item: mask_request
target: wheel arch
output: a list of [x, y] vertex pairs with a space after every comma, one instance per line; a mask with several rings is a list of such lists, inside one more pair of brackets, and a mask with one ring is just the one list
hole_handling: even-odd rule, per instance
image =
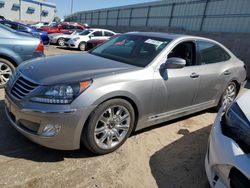
[[[98, 106], [107, 101], [114, 99], [121, 99], [125, 100], [131, 104], [134, 110], [135, 116], [135, 121], [133, 129], [133, 132], [136, 128], [137, 123], [140, 117], [140, 106], [138, 100], [133, 96], [129, 94], [113, 93], [112, 94], [108, 94], [102, 97], [102, 98], [98, 100], [93, 104], [96, 106]], [[92, 112], [91, 112], [88, 117], [85, 123], [84, 122], [84, 127], [87, 122]]]
[[16, 61], [17, 60], [15, 60], [12, 58], [6, 55], [0, 54], [0, 58], [5, 59], [11, 62], [14, 66], [15, 67], [19, 66], [18, 65]]

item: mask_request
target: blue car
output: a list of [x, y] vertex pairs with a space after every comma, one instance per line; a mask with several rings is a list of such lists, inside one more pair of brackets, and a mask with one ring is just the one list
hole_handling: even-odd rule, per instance
[[42, 41], [44, 45], [48, 45], [49, 44], [49, 40], [48, 33], [46, 32], [38, 31], [37, 29], [27, 25], [16, 22], [11, 21], [7, 20], [2, 20], [1, 19], [0, 24], [2, 24], [17, 31], [18, 32], [30, 33], [31, 34], [35, 37], [41, 38]]

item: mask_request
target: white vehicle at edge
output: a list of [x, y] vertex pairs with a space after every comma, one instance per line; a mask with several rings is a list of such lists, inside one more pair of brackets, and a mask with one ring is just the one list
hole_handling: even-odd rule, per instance
[[236, 100], [224, 114], [222, 108], [218, 114], [210, 134], [206, 158], [205, 161], [205, 166], [208, 179], [211, 187], [216, 188], [245, 188], [250, 187], [250, 90]]
[[49, 22], [38, 22], [33, 24], [30, 26], [37, 28], [38, 29], [44, 26], [48, 26], [49, 24]]
[[70, 36], [76, 36], [80, 33], [84, 31], [80, 30], [82, 31], [78, 30], [80, 31], [74, 31], [73, 33], [69, 34], [57, 33], [49, 34], [50, 42], [50, 44], [58, 44], [60, 46], [64, 46], [65, 44], [65, 38], [68, 38]]
[[84, 32], [78, 34], [78, 36], [69, 36], [69, 37], [65, 39], [65, 46], [66, 46], [70, 48], [79, 49], [82, 51], [84, 51], [86, 46], [86, 43], [91, 39], [108, 39], [113, 36], [117, 34], [112, 31], [104, 29], [100, 29], [92, 28], [94, 29], [90, 28], [92, 29], [87, 29], [83, 31]]

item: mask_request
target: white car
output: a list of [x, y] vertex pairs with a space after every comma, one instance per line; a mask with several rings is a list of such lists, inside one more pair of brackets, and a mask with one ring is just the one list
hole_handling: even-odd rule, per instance
[[209, 140], [206, 158], [205, 159], [205, 166], [208, 179], [211, 187], [216, 188], [250, 188], [250, 90], [240, 97], [230, 106], [228, 110], [224, 114], [222, 108], [219, 113], [212, 128]]
[[37, 28], [38, 29], [44, 26], [48, 26], [49, 24], [49, 22], [37, 22], [33, 24], [30, 26]]
[[68, 38], [70, 36], [76, 36], [80, 33], [84, 31], [82, 30], [77, 30], [72, 33], [70, 34], [61, 33], [57, 33], [49, 34], [50, 42], [50, 44], [58, 44], [60, 46], [64, 46], [65, 44], [65, 38]]
[[117, 34], [116, 33], [112, 31], [103, 29], [87, 29], [80, 33], [76, 36], [70, 36], [65, 39], [65, 46], [66, 46], [70, 48], [78, 49], [82, 51], [85, 51], [86, 47], [86, 43], [91, 39], [108, 39], [113, 36]]

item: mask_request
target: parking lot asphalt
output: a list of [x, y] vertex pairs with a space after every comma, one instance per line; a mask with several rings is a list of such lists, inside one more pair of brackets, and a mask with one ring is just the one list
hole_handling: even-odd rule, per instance
[[[133, 134], [121, 148], [115, 152], [104, 156], [95, 156], [83, 148], [77, 151], [60, 151], [48, 149], [35, 144], [24, 137], [11, 127], [4, 113], [4, 91], [0, 89], [0, 187], [139, 187], [165, 187], [191, 187], [204, 188], [209, 187], [206, 178], [204, 167], [204, 160], [207, 142], [211, 126], [217, 114], [210, 110], [205, 111], [173, 121], [154, 126], [142, 131]], [[45, 49], [47, 55], [71, 53], [81, 53], [78, 51], [71, 51], [63, 49], [59, 49], [55, 46], [50, 46]]]

